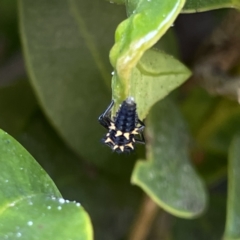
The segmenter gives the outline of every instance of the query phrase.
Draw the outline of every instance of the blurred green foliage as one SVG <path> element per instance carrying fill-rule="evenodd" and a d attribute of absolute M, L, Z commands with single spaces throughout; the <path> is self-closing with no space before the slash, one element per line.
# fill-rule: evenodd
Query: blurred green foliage
<path fill-rule="evenodd" d="M 90 1 L 80 0 L 45 0 L 41 1 L 21 0 L 0 0 L 0 128 L 7 132 L 26 148 L 52 178 L 53 182 L 29 154 L 13 139 L 1 131 L 0 144 L 0 163 L 2 171 L 0 179 L 1 190 L 0 215 L 0 236 L 2 240 L 10 232 L 16 235 L 8 235 L 14 238 L 19 233 L 18 229 L 12 230 L 13 218 L 17 221 L 29 223 L 29 207 L 23 200 L 17 208 L 4 207 L 15 201 L 14 196 L 18 189 L 23 191 L 15 198 L 27 198 L 29 192 L 21 190 L 34 185 L 34 191 L 45 182 L 30 179 L 34 174 L 40 179 L 41 174 L 55 190 L 51 193 L 49 186 L 45 187 L 48 195 L 80 202 L 83 207 L 79 212 L 74 204 L 67 206 L 60 216 L 58 211 L 47 217 L 46 225 L 52 235 L 56 230 L 60 237 L 65 237 L 61 223 L 72 221 L 66 231 L 80 233 L 72 239 L 92 239 L 90 218 L 94 229 L 94 240 L 118 240 L 129 239 L 129 234 L 142 206 L 143 191 L 151 197 L 156 204 L 168 212 L 170 220 L 167 228 L 168 234 L 166 240 L 218 240 L 224 236 L 226 240 L 240 239 L 237 222 L 239 218 L 238 167 L 240 163 L 240 158 L 238 153 L 239 137 L 234 135 L 239 132 L 240 112 L 239 104 L 219 97 L 213 97 L 197 87 L 178 88 L 191 74 L 190 70 L 181 63 L 175 29 L 170 27 L 180 12 L 193 12 L 229 7 L 239 8 L 240 4 L 238 0 L 189 1 L 170 0 L 115 0 L 110 3 L 105 0 Z M 100 139 L 106 133 L 97 122 L 97 117 L 105 110 L 112 97 L 116 102 L 114 112 L 127 95 L 135 96 L 140 118 L 146 118 L 146 149 L 139 145 L 131 155 L 117 155 L 100 143 Z M 20 76 L 16 74 L 6 84 L 2 69 L 11 64 L 13 72 L 18 70 L 19 64 L 11 59 L 21 51 L 23 55 L 27 74 Z M 37 210 L 33 217 L 39 222 L 38 216 L 45 213 L 43 209 L 50 203 L 57 208 L 57 204 L 49 198 L 39 196 L 33 199 Z M 22 239 L 30 239 L 36 232 L 33 227 L 29 231 L 24 225 Z M 162 229 L 157 221 L 148 230 L 155 234 Z M 19 185 L 6 185 L 6 174 Z M 54 238 L 44 234 L 38 239 L 60 239 L 56 234 Z M 30 159 L 30 165 L 21 160 L 20 153 Z M 178 87 L 165 101 L 157 102 Z M 4 139 L 6 135 L 14 145 L 8 146 Z M 227 174 L 229 179 L 229 192 L 225 189 Z M 193 220 L 185 220 L 178 217 L 187 218 L 199 217 Z M 20 170 L 20 165 L 24 165 L 25 175 Z M 132 183 L 140 186 L 143 190 L 130 184 L 130 178 Z M 56 226 L 52 225 L 47 221 L 56 221 Z M 156 219 L 164 216 L 160 211 Z M 155 240 L 150 233 L 148 240 Z M 21 218 L 17 219 L 22 213 L 27 213 Z M 230 166 L 226 162 L 229 155 Z M 154 50 L 147 49 L 154 45 Z"/>

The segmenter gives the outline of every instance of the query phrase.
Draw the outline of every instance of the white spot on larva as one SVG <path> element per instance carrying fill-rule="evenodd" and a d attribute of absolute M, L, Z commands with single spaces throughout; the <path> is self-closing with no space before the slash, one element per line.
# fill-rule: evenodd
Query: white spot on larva
<path fill-rule="evenodd" d="M 51 198 L 52 200 L 56 200 L 56 197 L 52 196 Z"/>
<path fill-rule="evenodd" d="M 34 225 L 33 224 L 33 222 L 32 221 L 28 221 L 27 225 L 28 224 L 30 226 Z"/>
<path fill-rule="evenodd" d="M 30 200 L 29 205 L 33 205 L 33 204 Z"/>
<path fill-rule="evenodd" d="M 10 203 L 9 206 L 11 207 L 15 206 L 15 203 Z"/>
<path fill-rule="evenodd" d="M 67 203 L 71 202 L 69 200 L 65 200 L 66 204 Z"/>
<path fill-rule="evenodd" d="M 58 210 L 61 210 L 63 208 L 60 206 L 58 206 Z"/>
<path fill-rule="evenodd" d="M 131 133 L 126 132 L 128 133 L 125 133 L 123 134 L 126 139 L 129 140 L 130 134 Z"/>
<path fill-rule="evenodd" d="M 65 202 L 66 201 L 62 198 L 60 198 L 59 201 L 59 203 L 64 204 Z"/>
<path fill-rule="evenodd" d="M 124 146 L 119 146 L 120 149 L 123 153 L 124 149 Z"/>
<path fill-rule="evenodd" d="M 5 180 L 6 183 L 10 181 L 9 180 Z"/>
<path fill-rule="evenodd" d="M 76 206 L 79 207 L 82 205 L 80 203 L 76 203 Z"/>
<path fill-rule="evenodd" d="M 118 130 L 116 134 L 115 133 L 115 137 L 121 136 L 123 133 L 123 132 Z"/>
<path fill-rule="evenodd" d="M 51 206 L 48 206 L 47 209 L 51 209 Z"/>
<path fill-rule="evenodd" d="M 131 96 L 129 96 L 126 100 L 127 103 L 130 104 L 134 104 L 135 102 L 133 97 Z"/>
<path fill-rule="evenodd" d="M 120 146 L 117 145 L 116 144 L 113 148 L 114 151 L 116 149 Z"/>

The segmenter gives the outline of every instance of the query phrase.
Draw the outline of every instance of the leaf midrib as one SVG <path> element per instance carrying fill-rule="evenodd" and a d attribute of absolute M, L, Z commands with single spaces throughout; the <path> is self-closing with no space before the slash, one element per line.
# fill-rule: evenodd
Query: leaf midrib
<path fill-rule="evenodd" d="M 91 34 L 88 30 L 78 10 L 77 4 L 76 4 L 75 0 L 68 0 L 70 13 L 72 13 L 72 15 L 74 18 L 76 22 L 79 27 L 79 30 L 83 37 L 88 48 L 102 77 L 104 80 L 105 84 L 109 87 L 109 83 L 110 75 L 107 70 L 106 66 L 102 63 L 104 62 L 102 59 L 101 55 L 98 50 L 95 43 L 94 44 L 94 40 L 91 35 Z"/>
<path fill-rule="evenodd" d="M 21 201 L 23 201 L 23 200 L 37 196 L 39 193 L 35 193 L 37 194 L 34 194 L 18 198 L 16 200 L 12 201 L 11 202 L 6 204 L 1 207 L 0 208 L 0 217 L 8 208 L 13 207 L 18 203 Z"/>

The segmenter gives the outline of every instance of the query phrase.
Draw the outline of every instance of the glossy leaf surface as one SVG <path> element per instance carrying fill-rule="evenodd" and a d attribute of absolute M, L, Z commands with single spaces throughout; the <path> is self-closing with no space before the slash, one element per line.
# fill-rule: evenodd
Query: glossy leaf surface
<path fill-rule="evenodd" d="M 172 24 L 181 10 L 185 2 L 184 0 L 153 0 L 149 1 L 147 0 L 137 1 L 128 1 L 127 3 L 133 12 L 129 14 L 129 18 L 120 23 L 115 34 L 115 43 L 110 52 L 110 58 L 112 65 L 116 71 L 117 79 L 118 83 L 121 87 L 121 100 L 125 100 L 130 93 L 130 85 L 131 74 L 133 69 L 141 58 L 145 51 L 154 45 Z"/>
<path fill-rule="evenodd" d="M 48 197 L 44 195 L 39 195 L 26 198 L 23 198 L 13 204 L 1 213 L 1 221 L 0 228 L 1 232 L 0 235 L 1 239 L 18 239 L 18 238 L 26 240 L 31 239 L 37 239 L 42 240 L 46 239 L 61 240 L 69 239 L 84 240 L 93 239 L 91 225 L 89 217 L 80 205 L 72 202 L 62 203 L 64 201 L 61 197 L 59 199 Z"/>
<path fill-rule="evenodd" d="M 37 164 L 33 158 L 24 148 L 5 132 L 0 131 L 0 164 L 2 172 L 0 179 L 0 239 L 15 239 L 21 237 L 21 239 L 37 239 L 41 240 L 46 239 L 64 239 L 68 238 L 77 239 L 92 239 L 92 230 L 90 220 L 87 214 L 80 205 L 68 202 L 61 198 L 61 195 L 56 187 L 50 178 L 41 167 Z"/>

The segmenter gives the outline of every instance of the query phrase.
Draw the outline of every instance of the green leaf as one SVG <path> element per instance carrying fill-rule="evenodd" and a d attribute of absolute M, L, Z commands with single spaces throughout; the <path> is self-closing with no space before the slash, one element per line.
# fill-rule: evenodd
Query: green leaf
<path fill-rule="evenodd" d="M 3 209 L 0 217 L 1 221 L 0 228 L 0 235 L 1 239 L 18 239 L 18 238 L 26 240 L 32 239 L 45 240 L 45 239 L 60 240 L 70 239 L 83 240 L 93 239 L 91 226 L 89 217 L 80 205 L 69 201 L 65 202 L 62 198 L 54 198 L 44 195 L 37 195 L 39 196 L 24 197 L 17 200 L 18 201 L 9 205 Z"/>
<path fill-rule="evenodd" d="M 212 1 L 206 0 L 187 0 L 182 11 L 185 13 L 200 12 L 205 11 L 222 8 L 235 8 L 240 9 L 240 1 L 238 0 L 210 0 Z"/>
<path fill-rule="evenodd" d="M 239 187 L 240 181 L 240 147 L 239 149 L 240 143 L 240 134 L 236 135 L 230 146 L 229 152 L 228 173 L 228 189 L 227 210 L 227 218 L 225 232 L 224 236 L 224 240 L 239 240 L 240 238 L 240 230 L 239 226 L 240 212 L 240 185 Z"/>
<path fill-rule="evenodd" d="M 105 110 L 106 106 L 110 103 L 111 95 L 110 91 L 111 67 L 108 61 L 108 52 L 113 41 L 112 37 L 115 27 L 125 13 L 123 7 L 114 5 L 102 0 L 98 0 L 94 2 L 82 0 L 55 0 L 51 1 L 47 0 L 39 1 L 21 0 L 19 5 L 20 19 L 20 29 L 27 69 L 41 105 L 53 125 L 58 131 L 64 140 L 81 156 L 99 165 L 112 156 L 111 151 L 101 144 L 100 140 L 103 135 L 103 129 L 97 122 L 98 116 Z"/>
<path fill-rule="evenodd" d="M 138 114 L 140 119 L 144 119 L 148 113 L 151 107 L 158 101 L 163 98 L 167 95 L 173 90 L 184 82 L 191 74 L 189 70 L 181 63 L 173 57 L 163 53 L 152 49 L 145 52 L 145 53 L 134 69 L 133 69 L 128 88 L 129 95 L 134 97 L 138 107 Z M 122 92 L 121 85 L 116 75 L 114 75 L 112 84 L 113 90 L 113 97 L 116 102 L 120 104 L 122 100 L 121 95 Z M 115 106 L 115 112 L 117 107 L 117 103 Z"/>
<path fill-rule="evenodd" d="M 0 166 L 1 170 L 0 183 L 0 239 L 15 239 L 19 237 L 22 239 L 53 239 L 63 240 L 68 238 L 77 239 L 92 239 L 92 232 L 90 220 L 87 214 L 79 204 L 69 202 L 64 200 L 56 187 L 50 178 L 25 149 L 11 137 L 6 133 L 0 130 Z"/>
<path fill-rule="evenodd" d="M 135 8 L 130 17 L 119 24 L 115 34 L 115 43 L 110 52 L 110 60 L 115 70 L 118 77 L 118 81 L 122 84 L 122 99 L 126 99 L 129 94 L 128 88 L 132 70 L 136 65 L 146 50 L 153 46 L 167 30 L 172 24 L 181 10 L 186 0 L 153 0 L 149 1 L 147 0 L 137 1 L 128 1 L 128 4 L 133 5 Z"/>
<path fill-rule="evenodd" d="M 56 187 L 48 175 L 44 171 L 35 161 L 31 155 L 18 143 L 11 137 L 6 133 L 0 130 L 0 158 L 1 170 L 0 181 L 1 185 L 0 192 L 0 203 L 3 211 L 4 210 L 4 206 L 12 202 L 19 200 L 28 196 L 30 197 L 39 194 L 45 194 L 52 195 L 56 197 L 61 197 L 61 195 Z"/>
<path fill-rule="evenodd" d="M 126 8 L 128 17 L 132 15 L 136 9 L 140 0 L 129 0 L 125 1 L 126 3 Z"/>
<path fill-rule="evenodd" d="M 132 183 L 136 184 L 142 188 L 157 204 L 167 211 L 174 215 L 185 218 L 192 218 L 202 213 L 206 206 L 207 197 L 203 183 L 193 168 L 190 162 L 188 150 L 188 138 L 186 126 L 182 118 L 175 105 L 168 100 L 164 100 L 154 106 L 149 115 L 147 123 L 147 160 L 141 160 L 137 162 L 132 175 Z"/>

